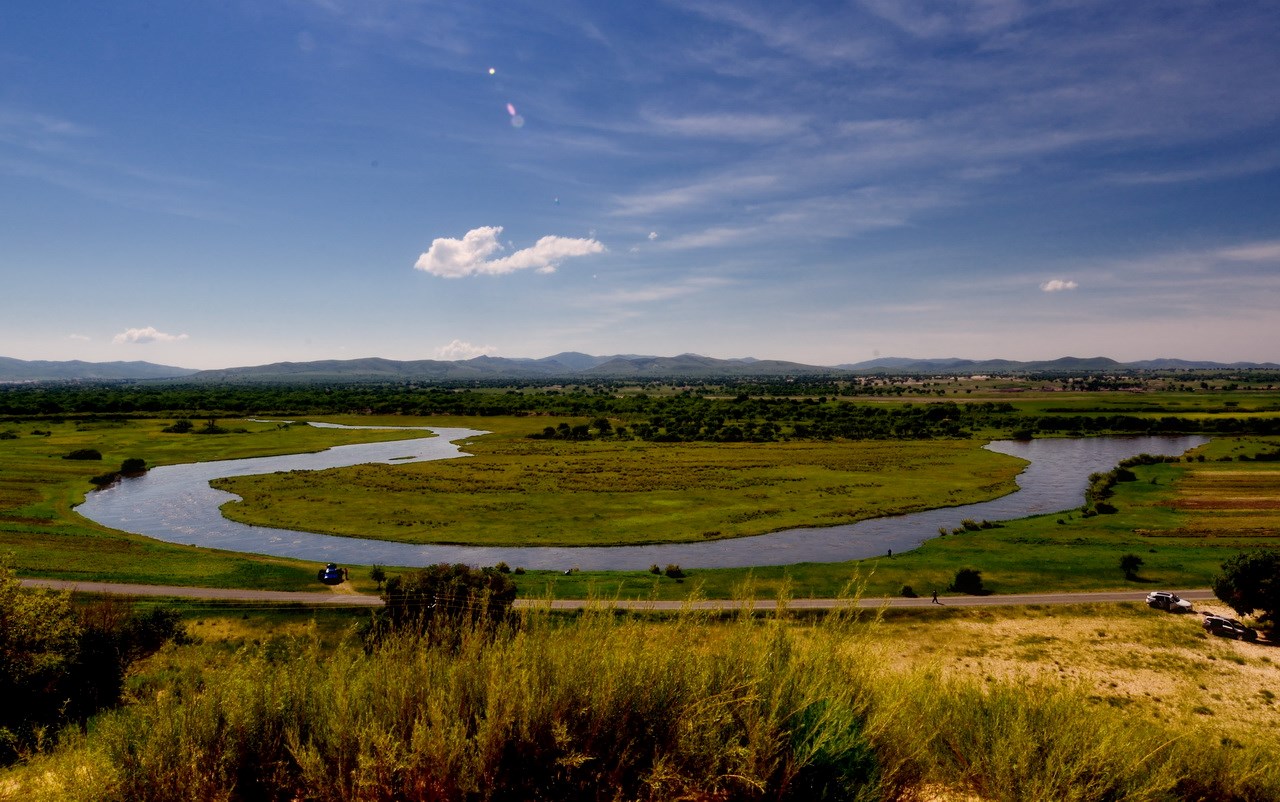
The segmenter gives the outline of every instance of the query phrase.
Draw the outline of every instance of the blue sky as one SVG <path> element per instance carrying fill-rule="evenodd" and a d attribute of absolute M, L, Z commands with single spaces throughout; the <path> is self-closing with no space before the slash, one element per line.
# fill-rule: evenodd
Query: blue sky
<path fill-rule="evenodd" d="M 373 0 L 82 3 L 44 0 L 5 11 L 0 48 L 0 355 L 26 359 L 143 360 L 198 368 L 369 356 L 403 359 L 546 356 L 561 351 L 772 358 L 831 365 L 885 356 L 1044 359 L 1065 356 L 1280 361 L 1280 7 L 1270 0 L 1223 2 L 1156 0 L 859 0 L 847 3 L 663 2 L 408 2 Z"/>

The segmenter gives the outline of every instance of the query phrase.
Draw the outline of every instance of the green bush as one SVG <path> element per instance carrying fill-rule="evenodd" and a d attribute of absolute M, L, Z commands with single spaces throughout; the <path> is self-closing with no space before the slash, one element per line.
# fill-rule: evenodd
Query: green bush
<path fill-rule="evenodd" d="M 474 569 L 463 564 L 438 564 L 407 574 L 395 576 L 388 580 L 382 596 L 385 604 L 378 633 L 399 630 L 425 632 L 431 627 L 444 628 L 483 623 L 496 624 L 504 622 L 508 617 L 517 593 L 516 585 L 508 575 L 493 567 Z"/>
<path fill-rule="evenodd" d="M 1264 621 L 1276 621 L 1280 616 L 1280 549 L 1258 549 L 1253 551 L 1241 553 L 1225 561 L 1222 565 L 1223 573 L 1215 578 L 1213 587 L 1215 595 L 1239 614 L 1246 616 L 1258 611 Z"/>
<path fill-rule="evenodd" d="M 128 605 L 117 601 L 98 601 L 76 609 L 69 593 L 21 590 L 6 558 L 0 561 L 0 701 L 0 765 L 39 746 L 47 729 L 78 721 L 119 701 L 125 672 L 133 662 L 156 651 L 167 641 L 186 639 L 176 612 L 157 608 L 141 616 Z"/>
<path fill-rule="evenodd" d="M 1131 553 L 1127 553 L 1120 558 L 1119 565 L 1126 579 L 1131 581 L 1136 579 L 1139 571 L 1144 564 L 1144 560 L 1138 555 Z"/>
<path fill-rule="evenodd" d="M 63 457 L 63 459 L 72 460 L 102 460 L 102 455 L 100 451 L 91 448 L 75 449 Z"/>
<path fill-rule="evenodd" d="M 949 587 L 952 592 L 963 593 L 971 595 L 983 595 L 987 592 L 984 587 L 980 570 L 968 568 L 962 568 L 955 573 L 953 581 Z"/>

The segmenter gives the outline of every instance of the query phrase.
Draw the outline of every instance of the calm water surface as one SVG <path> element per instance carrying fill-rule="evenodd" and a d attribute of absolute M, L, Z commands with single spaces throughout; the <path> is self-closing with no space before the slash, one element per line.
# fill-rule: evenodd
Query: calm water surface
<path fill-rule="evenodd" d="M 1109 470 L 1121 460 L 1141 453 L 1177 455 L 1208 441 L 1200 436 L 1117 437 L 993 442 L 986 448 L 1030 462 L 1017 479 L 1019 491 L 991 501 L 829 527 L 793 529 L 762 536 L 686 544 L 610 547 L 501 547 L 427 546 L 350 538 L 242 524 L 223 518 L 218 507 L 239 497 L 210 487 L 210 479 L 294 470 L 315 470 L 369 463 L 402 463 L 469 456 L 457 444 L 486 433 L 471 429 L 430 427 L 435 437 L 335 447 L 318 453 L 162 466 L 103 490 L 92 492 L 76 511 L 99 524 L 169 542 L 323 562 L 419 567 L 442 562 L 492 566 L 499 561 L 531 569 L 642 570 L 653 564 L 676 564 L 686 568 L 742 567 L 853 560 L 912 549 L 936 535 L 939 527 L 956 528 L 963 519 L 1005 520 L 1081 506 L 1089 473 Z"/>

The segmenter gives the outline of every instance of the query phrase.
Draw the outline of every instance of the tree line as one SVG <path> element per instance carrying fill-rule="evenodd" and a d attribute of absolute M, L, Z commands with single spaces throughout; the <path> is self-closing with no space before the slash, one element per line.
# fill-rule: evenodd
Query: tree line
<path fill-rule="evenodd" d="M 1006 402 L 867 403 L 833 395 L 792 396 L 793 382 L 753 383 L 705 385 L 660 393 L 603 385 L 573 388 L 495 387 L 473 383 L 421 386 L 410 383 L 355 383 L 343 385 L 149 385 L 125 383 L 90 385 L 0 385 L 0 418 L 22 419 L 97 416 L 158 416 L 171 413 L 180 419 L 249 416 L 298 417 L 321 414 L 518 416 L 579 419 L 530 429 L 530 436 L 574 440 L 605 438 L 658 441 L 765 442 L 786 439 L 902 439 L 963 438 L 995 432 L 1018 439 L 1044 435 L 1148 434 L 1280 434 L 1280 418 L 1213 416 L 1027 413 Z M 811 391 L 827 386 L 814 382 Z"/>

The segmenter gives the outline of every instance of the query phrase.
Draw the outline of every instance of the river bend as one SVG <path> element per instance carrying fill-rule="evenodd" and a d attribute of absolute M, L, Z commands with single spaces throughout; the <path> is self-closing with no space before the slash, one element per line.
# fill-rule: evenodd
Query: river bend
<path fill-rule="evenodd" d="M 654 564 L 698 568 L 768 566 L 812 562 L 839 562 L 910 550 L 937 534 L 939 527 L 956 528 L 963 519 L 998 521 L 1080 507 L 1089 474 L 1112 469 L 1120 460 L 1143 453 L 1177 455 L 1208 441 L 1198 436 L 1063 438 L 992 442 L 987 449 L 1029 461 L 1017 480 L 1019 490 L 992 501 L 827 527 L 794 529 L 758 536 L 696 543 L 601 547 L 478 547 L 410 544 L 344 537 L 243 524 L 223 518 L 218 507 L 239 497 L 208 486 L 216 478 L 298 470 L 316 470 L 370 463 L 402 463 L 471 456 L 461 450 L 467 440 L 487 433 L 463 428 L 417 427 L 358 427 L 363 428 L 418 428 L 435 433 L 435 437 L 334 447 L 322 452 L 163 466 L 89 494 L 76 512 L 102 525 L 172 543 L 324 562 L 418 567 L 443 562 L 490 566 L 500 561 L 530 569 L 643 570 Z"/>

